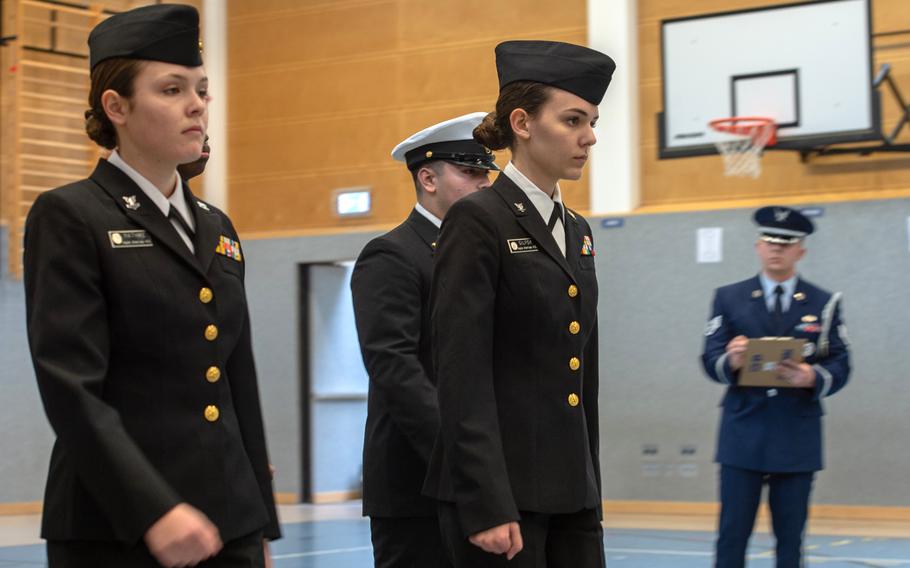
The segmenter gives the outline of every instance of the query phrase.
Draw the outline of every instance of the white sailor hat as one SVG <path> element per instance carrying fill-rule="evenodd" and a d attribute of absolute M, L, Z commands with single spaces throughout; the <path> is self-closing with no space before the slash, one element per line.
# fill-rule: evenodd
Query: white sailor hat
<path fill-rule="evenodd" d="M 397 145 L 392 151 L 391 155 L 394 160 L 405 162 L 409 170 L 413 171 L 426 162 L 433 160 L 443 160 L 460 165 L 481 169 L 498 171 L 492 152 L 474 140 L 473 131 L 482 121 L 487 114 L 483 112 L 475 112 L 444 121 L 424 129 L 412 135 Z"/>
<path fill-rule="evenodd" d="M 758 226 L 759 238 L 766 242 L 780 244 L 791 244 L 799 241 L 815 231 L 812 221 L 795 209 L 782 206 L 769 206 L 756 210 L 753 219 Z"/>

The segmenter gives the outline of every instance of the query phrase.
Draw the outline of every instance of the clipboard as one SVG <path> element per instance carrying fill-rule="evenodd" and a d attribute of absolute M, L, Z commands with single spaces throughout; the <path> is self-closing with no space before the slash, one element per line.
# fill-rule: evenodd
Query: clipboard
<path fill-rule="evenodd" d="M 803 360 L 803 350 L 806 340 L 789 337 L 764 337 L 749 340 L 738 382 L 738 386 L 760 387 L 791 388 L 795 387 L 777 376 L 777 368 L 779 363 L 788 358 L 800 364 Z"/>

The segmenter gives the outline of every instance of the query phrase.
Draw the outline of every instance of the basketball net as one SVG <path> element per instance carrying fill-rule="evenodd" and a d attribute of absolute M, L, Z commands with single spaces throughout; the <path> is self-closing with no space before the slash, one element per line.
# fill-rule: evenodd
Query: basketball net
<path fill-rule="evenodd" d="M 761 157 L 766 146 L 776 143 L 776 125 L 772 119 L 760 117 L 734 117 L 714 120 L 709 123 L 710 127 L 724 136 L 721 140 L 715 141 L 715 145 L 723 160 L 725 176 L 758 178 L 761 173 Z"/>

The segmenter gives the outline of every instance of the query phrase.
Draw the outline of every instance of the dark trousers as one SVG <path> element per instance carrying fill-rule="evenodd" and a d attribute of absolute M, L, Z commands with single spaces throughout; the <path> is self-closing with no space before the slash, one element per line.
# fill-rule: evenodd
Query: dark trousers
<path fill-rule="evenodd" d="M 447 568 L 451 566 L 443 546 L 438 520 L 434 517 L 370 517 L 370 524 L 375 568 Z"/>
<path fill-rule="evenodd" d="M 511 561 L 507 561 L 506 556 L 488 553 L 470 543 L 461 528 L 455 505 L 450 503 L 441 503 L 439 507 L 440 524 L 445 542 L 456 568 L 602 568 L 606 567 L 603 538 L 603 531 L 596 510 L 588 509 L 569 514 L 548 514 L 522 511 L 519 523 L 523 542 L 523 549 Z"/>
<path fill-rule="evenodd" d="M 154 558 L 142 541 L 132 548 L 118 542 L 100 541 L 47 541 L 48 568 L 160 568 L 160 564 Z M 262 532 L 256 533 L 227 542 L 219 554 L 213 558 L 198 564 L 196 568 L 264 568 L 264 556 L 262 540 Z"/>
<path fill-rule="evenodd" d="M 802 542 L 808 514 L 808 508 L 814 473 L 764 473 L 721 465 L 720 480 L 721 511 L 716 552 L 716 568 L 743 568 L 749 539 L 753 529 L 757 512 L 761 499 L 762 487 L 766 483 L 769 488 L 768 498 L 773 530 L 776 540 L 776 568 L 800 568 L 802 556 Z"/>

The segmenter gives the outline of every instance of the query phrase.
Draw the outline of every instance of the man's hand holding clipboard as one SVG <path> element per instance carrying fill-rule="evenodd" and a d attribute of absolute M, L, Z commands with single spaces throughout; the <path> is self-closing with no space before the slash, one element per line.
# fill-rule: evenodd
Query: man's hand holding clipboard
<path fill-rule="evenodd" d="M 805 343 L 805 339 L 781 338 L 775 337 L 750 339 L 741 335 L 733 338 L 726 347 L 731 369 L 740 372 L 738 386 L 792 388 L 814 388 L 816 380 L 815 370 L 801 359 Z"/>

